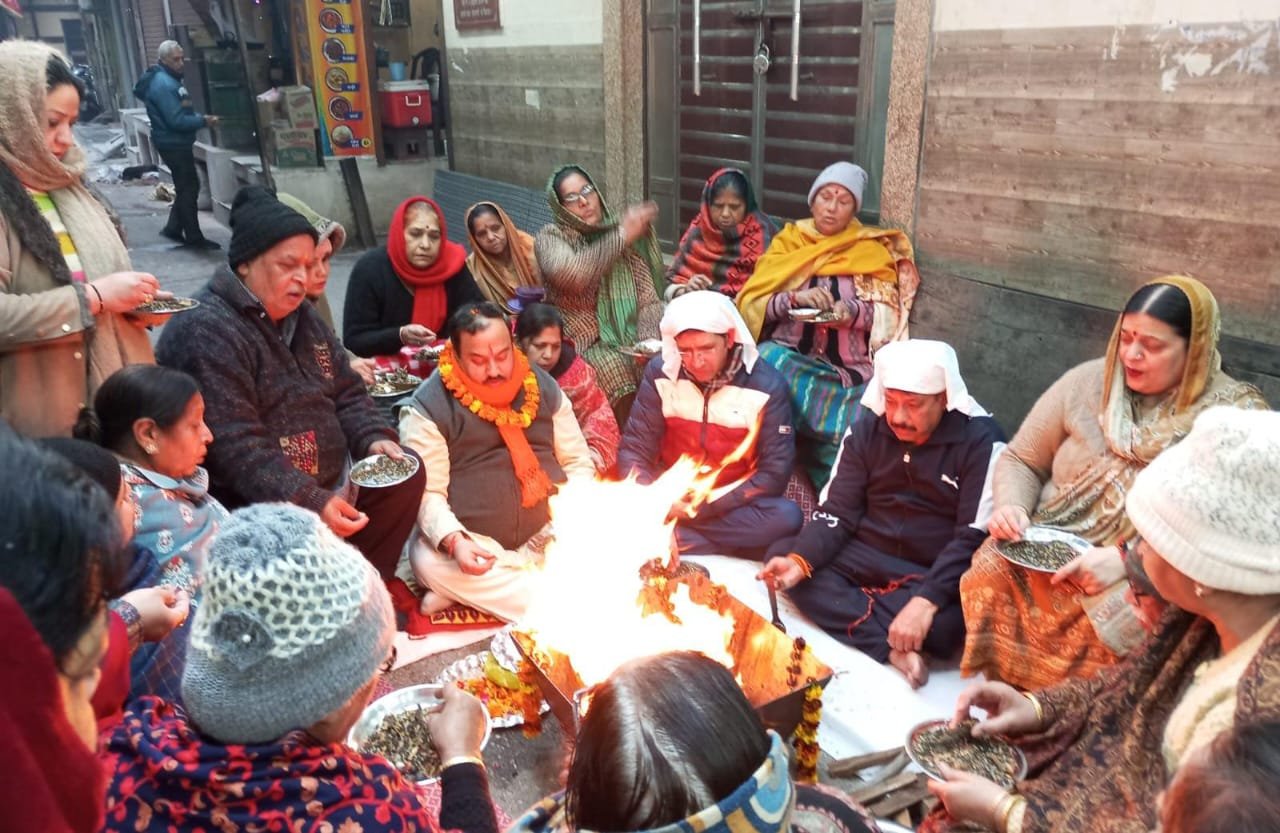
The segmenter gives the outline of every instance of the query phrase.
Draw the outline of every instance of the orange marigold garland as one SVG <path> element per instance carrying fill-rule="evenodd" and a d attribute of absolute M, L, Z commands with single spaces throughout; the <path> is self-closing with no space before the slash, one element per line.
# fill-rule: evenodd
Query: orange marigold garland
<path fill-rule="evenodd" d="M 796 780 L 805 783 L 817 783 L 818 763 L 820 751 L 817 734 L 822 712 L 822 685 L 812 681 L 805 690 L 801 721 L 793 734 L 793 746 L 796 751 Z"/>
<path fill-rule="evenodd" d="M 522 407 L 518 411 L 508 408 L 498 408 L 483 402 L 476 398 L 457 377 L 457 368 L 451 348 L 446 348 L 439 357 L 438 368 L 443 382 L 448 390 L 470 411 L 485 420 L 499 426 L 514 425 L 524 428 L 529 427 L 537 413 L 540 402 L 540 391 L 532 366 L 522 381 L 524 400 Z"/>
<path fill-rule="evenodd" d="M 809 677 L 805 691 L 801 719 L 794 732 L 792 740 L 793 747 L 796 751 L 796 780 L 806 783 L 815 783 L 817 779 L 817 768 L 820 750 L 817 735 L 822 706 L 822 686 Z M 806 643 L 803 637 L 797 637 L 793 642 L 787 673 L 787 684 L 789 689 L 795 689 L 799 682 Z"/>

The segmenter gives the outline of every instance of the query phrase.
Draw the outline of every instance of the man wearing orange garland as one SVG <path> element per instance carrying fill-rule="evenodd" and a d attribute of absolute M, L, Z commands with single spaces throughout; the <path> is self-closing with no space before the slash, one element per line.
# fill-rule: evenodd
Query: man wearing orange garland
<path fill-rule="evenodd" d="M 531 569 L 540 562 L 548 536 L 548 497 L 570 476 L 594 477 L 594 465 L 569 401 L 549 375 L 531 363 L 515 345 L 501 310 L 489 301 L 465 305 L 450 319 L 450 343 L 442 354 L 436 371 L 405 403 L 400 422 L 401 441 L 421 454 L 428 479 L 409 553 L 414 577 L 427 588 L 419 606 L 419 615 L 432 615 L 457 601 L 511 622 L 517 620 L 527 607 Z"/>

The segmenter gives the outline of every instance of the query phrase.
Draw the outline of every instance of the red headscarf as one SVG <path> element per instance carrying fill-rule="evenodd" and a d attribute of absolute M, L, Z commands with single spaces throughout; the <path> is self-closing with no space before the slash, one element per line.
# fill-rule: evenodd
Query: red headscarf
<path fill-rule="evenodd" d="M 443 327 L 448 311 L 444 284 L 461 270 L 466 258 L 465 247 L 448 240 L 444 214 L 436 202 L 426 196 L 415 196 L 404 201 L 394 212 L 388 235 L 387 251 L 396 273 L 414 293 L 412 323 L 422 325 L 438 333 Z M 430 266 L 423 268 L 414 267 L 408 259 L 404 236 L 405 219 L 409 207 L 417 203 L 426 203 L 437 217 L 442 238 L 441 247 L 436 259 Z"/>
<path fill-rule="evenodd" d="M 4 750 L 5 777 L 0 778 L 0 830 L 92 833 L 100 829 L 105 805 L 103 772 L 95 756 L 72 727 L 64 712 L 54 658 L 9 590 L 0 587 L 0 667 L 5 668 L 0 684 L 0 749 Z"/>

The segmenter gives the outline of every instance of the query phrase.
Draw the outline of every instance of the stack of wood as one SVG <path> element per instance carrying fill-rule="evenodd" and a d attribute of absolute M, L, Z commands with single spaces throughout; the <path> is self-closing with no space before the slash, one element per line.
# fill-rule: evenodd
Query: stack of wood
<path fill-rule="evenodd" d="M 900 746 L 889 749 L 832 761 L 826 771 L 834 778 L 856 778 L 865 780 L 865 784 L 850 790 L 851 798 L 864 806 L 878 819 L 897 819 L 904 814 L 909 818 L 911 828 L 917 826 L 936 801 L 927 790 L 928 775 L 905 771 L 910 762 L 906 750 Z M 863 775 L 864 771 L 879 767 L 870 777 Z"/>

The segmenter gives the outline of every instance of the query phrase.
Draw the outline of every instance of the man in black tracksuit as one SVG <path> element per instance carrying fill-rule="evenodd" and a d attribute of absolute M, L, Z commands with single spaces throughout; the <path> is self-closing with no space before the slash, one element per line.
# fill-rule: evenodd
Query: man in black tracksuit
<path fill-rule="evenodd" d="M 887 344 L 876 356 L 875 374 L 862 401 L 879 418 L 857 420 L 846 435 L 818 509 L 799 537 L 775 543 L 761 577 L 788 592 L 794 602 L 813 621 L 836 638 L 900 669 L 916 688 L 928 679 L 927 655 L 950 658 L 963 643 L 964 629 L 958 582 L 984 538 L 991 510 L 990 473 L 1005 438 L 997 423 L 967 394 L 958 372 L 954 351 L 942 342 L 916 341 Z"/>

